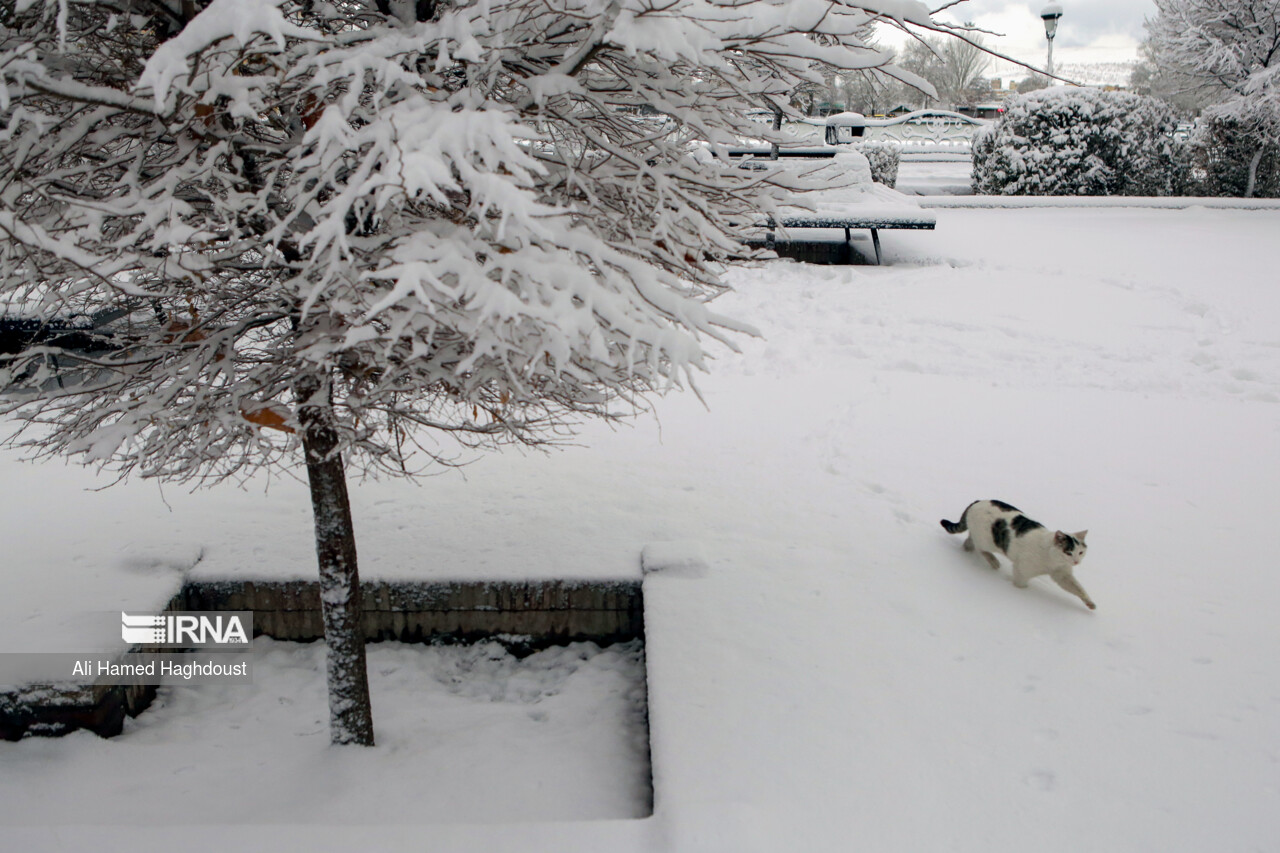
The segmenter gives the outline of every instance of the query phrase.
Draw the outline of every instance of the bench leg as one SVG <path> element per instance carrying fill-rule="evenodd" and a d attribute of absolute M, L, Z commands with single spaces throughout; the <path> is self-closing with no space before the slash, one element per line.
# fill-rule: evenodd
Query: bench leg
<path fill-rule="evenodd" d="M 872 227 L 870 230 L 872 238 L 877 266 L 881 264 L 881 247 L 878 235 L 878 229 Z"/>

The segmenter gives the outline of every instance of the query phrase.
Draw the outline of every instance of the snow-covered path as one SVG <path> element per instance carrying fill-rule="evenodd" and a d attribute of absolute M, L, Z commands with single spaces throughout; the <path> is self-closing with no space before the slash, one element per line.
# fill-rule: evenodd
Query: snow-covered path
<path fill-rule="evenodd" d="M 418 486 L 368 482 L 354 491 L 363 573 L 399 576 L 629 575 L 646 542 L 702 554 L 707 569 L 652 574 L 645 583 L 656 815 L 642 822 L 360 829 L 358 838 L 418 844 L 429 835 L 449 849 L 1181 851 L 1269 849 L 1280 834 L 1280 581 L 1272 532 L 1280 507 L 1280 211 L 1052 210 L 939 210 L 937 232 L 885 235 L 886 268 L 818 268 L 783 262 L 736 270 L 721 310 L 757 324 L 766 336 L 722 357 L 702 385 L 709 411 L 689 394 L 668 398 L 632 429 L 586 428 L 581 446 L 550 457 L 500 454 Z M 119 586 L 138 602 L 194 560 L 204 576 L 310 573 L 309 519 L 302 489 L 279 482 L 267 496 L 228 489 L 193 495 L 166 493 L 171 512 L 142 483 L 90 496 L 75 490 L 91 477 L 62 467 L 46 476 L 3 462 L 0 534 L 16 548 L 0 638 L 13 642 L 15 621 L 62 618 L 47 589 L 112 610 Z M 1090 554 L 1076 574 L 1100 608 L 1093 614 L 1043 578 L 1018 591 L 936 524 L 986 496 L 1008 500 L 1049 526 L 1090 530 Z M 314 745 L 277 749 L 305 791 Z M 0 801 L 23 781 L 3 752 L 34 747 L 0 745 Z M 305 833 L 313 850 L 351 842 L 342 828 Z M 57 849 L 46 829 L 22 833 L 32 849 Z M 402 784 L 393 774 L 352 792 L 374 803 L 378 784 Z M 104 837 L 96 830 L 62 828 L 59 841 Z M 71 740 L 52 758 L 73 769 L 79 759 Z"/>

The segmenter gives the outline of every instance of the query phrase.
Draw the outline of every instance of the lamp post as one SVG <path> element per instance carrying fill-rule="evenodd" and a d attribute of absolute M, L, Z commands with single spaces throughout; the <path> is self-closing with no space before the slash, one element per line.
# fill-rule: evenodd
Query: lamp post
<path fill-rule="evenodd" d="M 1061 5 L 1054 3 L 1048 3 L 1040 13 L 1044 23 L 1048 47 L 1047 70 L 1049 75 L 1054 75 L 1053 50 L 1053 41 L 1058 25 L 1058 20 L 1062 17 L 1063 11 Z"/>

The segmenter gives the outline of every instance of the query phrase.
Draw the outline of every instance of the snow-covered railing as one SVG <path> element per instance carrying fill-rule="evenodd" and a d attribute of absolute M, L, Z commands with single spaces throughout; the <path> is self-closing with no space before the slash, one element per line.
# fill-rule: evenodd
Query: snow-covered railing
<path fill-rule="evenodd" d="M 868 118 L 856 113 L 841 113 L 827 117 L 825 124 L 825 138 L 829 145 L 847 144 L 857 141 L 886 141 L 898 144 L 904 151 L 941 149 L 961 152 L 969 150 L 975 134 L 990 122 L 954 112 L 942 110 L 918 110 L 899 117 L 888 119 Z"/>

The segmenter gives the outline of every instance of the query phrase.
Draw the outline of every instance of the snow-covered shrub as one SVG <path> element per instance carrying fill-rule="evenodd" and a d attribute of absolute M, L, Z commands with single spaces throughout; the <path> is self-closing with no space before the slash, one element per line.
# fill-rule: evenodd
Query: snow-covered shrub
<path fill-rule="evenodd" d="M 979 129 L 974 135 L 971 142 L 972 158 L 971 188 L 975 194 L 982 194 L 989 191 L 983 187 L 990 182 L 986 175 L 990 168 L 995 146 L 995 130 L 996 126 L 993 124 Z"/>
<path fill-rule="evenodd" d="M 1172 133 L 1177 124 L 1171 108 L 1156 99 L 1120 92 L 1107 92 L 1095 89 L 1055 87 L 1018 96 L 1006 102 L 1006 110 L 992 129 L 974 141 L 973 189 L 977 194 L 1029 195 L 1171 195 L 1183 186 L 1182 168 Z"/>
<path fill-rule="evenodd" d="M 1172 196 L 1198 196 L 1205 195 L 1204 183 L 1205 171 L 1197 161 L 1197 150 L 1191 139 L 1184 138 L 1176 138 L 1173 150 L 1175 162 L 1175 181 Z"/>
<path fill-rule="evenodd" d="M 852 146 L 865 156 L 869 162 L 872 180 L 876 182 L 892 188 L 896 183 L 901 156 L 899 147 L 893 143 L 878 141 L 859 141 Z"/>
<path fill-rule="evenodd" d="M 1206 115 L 1199 123 L 1186 147 L 1195 173 L 1199 179 L 1195 194 L 1211 196 L 1243 197 L 1248 194 L 1250 167 L 1257 158 L 1253 197 L 1280 198 L 1280 147 L 1273 143 L 1259 143 L 1258 136 L 1232 117 Z"/>

